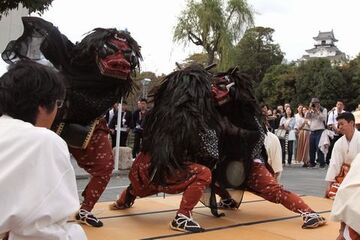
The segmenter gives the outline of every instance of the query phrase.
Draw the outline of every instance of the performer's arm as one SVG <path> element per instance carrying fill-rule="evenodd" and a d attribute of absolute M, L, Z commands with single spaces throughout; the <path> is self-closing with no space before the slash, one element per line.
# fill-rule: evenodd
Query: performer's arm
<path fill-rule="evenodd" d="M 249 130 L 238 127 L 231 123 L 227 118 L 228 117 L 224 117 L 221 122 L 220 125 L 221 123 L 222 132 L 227 135 L 236 136 L 244 136 L 252 133 L 256 131 L 253 131 Z"/>

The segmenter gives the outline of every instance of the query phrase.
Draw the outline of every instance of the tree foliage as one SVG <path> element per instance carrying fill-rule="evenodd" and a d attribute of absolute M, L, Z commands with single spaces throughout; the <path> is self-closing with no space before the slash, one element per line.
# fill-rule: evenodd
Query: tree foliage
<path fill-rule="evenodd" d="M 20 3 L 26 8 L 29 9 L 29 12 L 37 12 L 41 13 L 48 9 L 51 4 L 54 0 L 0 0 L 0 20 L 3 15 L 7 15 L 10 10 L 17 9 Z"/>
<path fill-rule="evenodd" d="M 360 103 L 360 55 L 354 59 L 349 62 L 349 64 L 342 66 L 339 70 L 342 74 L 346 83 L 347 88 L 346 89 L 346 97 L 347 109 L 355 109 Z"/>
<path fill-rule="evenodd" d="M 137 106 L 137 102 L 142 96 L 142 94 L 143 86 L 141 81 L 146 78 L 151 80 L 148 86 L 147 87 L 148 93 L 148 97 L 151 97 L 151 95 L 156 88 L 160 85 L 163 78 L 164 78 L 163 74 L 162 76 L 157 76 L 155 73 L 148 71 L 144 72 L 142 72 L 138 73 L 134 79 L 134 87 L 132 91 L 127 97 L 127 102 L 129 106 L 129 109 L 134 110 L 135 110 Z"/>
<path fill-rule="evenodd" d="M 296 96 L 296 91 L 295 87 L 296 81 L 296 65 L 291 65 L 282 64 L 276 65 L 270 67 L 256 90 L 256 94 L 258 99 L 263 102 L 273 107 L 280 104 L 284 104 L 285 102 L 294 103 Z"/>
<path fill-rule="evenodd" d="M 184 66 L 187 66 L 193 63 L 197 63 L 202 65 L 205 66 L 208 64 L 208 57 L 207 53 L 197 53 L 190 55 L 184 62 Z M 218 63 L 218 59 L 215 58 L 214 61 L 216 63 Z"/>
<path fill-rule="evenodd" d="M 330 61 L 326 59 L 322 58 L 315 58 L 317 59 L 312 59 L 305 62 L 301 63 L 297 71 L 296 94 L 298 102 L 308 103 L 312 97 L 317 97 L 321 100 L 321 104 L 327 107 L 332 108 L 336 103 L 337 99 L 342 99 L 346 96 L 347 90 L 346 82 L 343 77 L 340 71 L 333 67 L 331 65 Z"/>
<path fill-rule="evenodd" d="M 343 100 L 348 110 L 354 109 L 360 102 L 360 57 L 357 57 L 348 64 L 341 66 L 332 66 L 330 62 L 324 58 L 311 59 L 298 65 L 292 64 L 287 64 L 275 65 L 269 68 L 260 84 L 256 90 L 258 99 L 274 107 L 275 106 L 289 101 L 293 107 L 300 103 L 308 105 L 312 97 L 318 97 L 322 105 L 330 109 L 334 107 L 337 100 Z"/>
<path fill-rule="evenodd" d="M 227 68 L 229 64 L 227 61 L 235 43 L 237 43 L 241 37 L 246 27 L 252 26 L 254 22 L 253 15 L 253 11 L 246 0 L 228 0 L 225 4 L 223 0 L 202 0 L 198 1 L 192 0 L 188 0 L 186 8 L 181 14 L 176 25 L 173 39 L 176 42 L 182 42 L 186 44 L 190 42 L 194 43 L 195 45 L 202 46 L 208 55 L 208 64 L 212 64 L 216 56 L 218 55 L 221 65 Z"/>
<path fill-rule="evenodd" d="M 281 63 L 283 59 L 284 55 L 280 48 L 279 44 L 273 44 L 272 34 L 274 33 L 274 29 L 265 27 L 254 27 L 246 31 L 243 37 L 238 44 L 235 49 L 235 54 L 234 65 L 238 65 L 242 71 L 244 71 L 251 75 L 253 80 L 258 84 L 263 78 L 265 74 L 267 69 L 273 65 L 277 65 Z"/>

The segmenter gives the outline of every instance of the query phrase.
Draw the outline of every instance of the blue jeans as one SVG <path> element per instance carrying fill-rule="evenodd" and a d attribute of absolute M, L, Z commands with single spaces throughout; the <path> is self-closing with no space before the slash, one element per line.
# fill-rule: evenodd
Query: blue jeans
<path fill-rule="evenodd" d="M 311 131 L 310 138 L 310 147 L 309 151 L 310 159 L 310 164 L 311 166 L 315 166 L 317 161 L 322 168 L 325 164 L 324 158 L 324 154 L 321 151 L 318 146 L 323 129 L 321 130 Z M 316 152 L 317 154 L 317 160 L 316 162 L 315 160 Z"/>

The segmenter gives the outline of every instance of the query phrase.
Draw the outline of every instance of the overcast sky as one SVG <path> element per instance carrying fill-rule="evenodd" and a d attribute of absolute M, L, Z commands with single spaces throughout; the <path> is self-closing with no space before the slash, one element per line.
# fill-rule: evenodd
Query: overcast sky
<path fill-rule="evenodd" d="M 83 34 L 96 27 L 115 27 L 119 29 L 127 28 L 142 47 L 142 52 L 144 59 L 142 63 L 142 70 L 155 72 L 158 74 L 171 72 L 174 68 L 176 61 L 181 62 L 190 54 L 202 50 L 193 46 L 185 48 L 181 45 L 177 45 L 172 42 L 173 31 L 180 13 L 186 5 L 184 0 L 103 0 L 54 0 L 51 8 L 41 16 L 59 27 L 61 32 L 74 42 L 80 40 Z M 305 50 L 313 47 L 314 42 L 313 37 L 317 35 L 319 31 L 334 31 L 335 36 L 338 40 L 337 47 L 351 57 L 357 56 L 360 51 L 360 29 L 357 25 L 360 21 L 360 0 L 354 0 L 257 0 L 247 0 L 257 13 L 254 18 L 257 26 L 271 27 L 275 29 L 274 41 L 279 44 L 287 60 L 295 60 L 305 54 Z"/>

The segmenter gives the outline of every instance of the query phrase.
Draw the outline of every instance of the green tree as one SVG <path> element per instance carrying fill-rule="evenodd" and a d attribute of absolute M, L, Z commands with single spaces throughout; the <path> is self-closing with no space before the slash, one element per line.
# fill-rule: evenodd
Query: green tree
<path fill-rule="evenodd" d="M 279 44 L 273 44 L 272 34 L 274 33 L 274 29 L 265 27 L 254 27 L 246 31 L 243 37 L 238 44 L 235 49 L 235 54 L 234 65 L 238 65 L 241 70 L 246 72 L 251 75 L 256 84 L 260 83 L 264 76 L 268 68 L 273 65 L 277 65 L 281 63 L 284 57 L 284 55 L 280 48 Z"/>
<path fill-rule="evenodd" d="M 346 83 L 347 88 L 346 89 L 346 97 L 345 99 L 346 109 L 351 110 L 355 109 L 358 105 L 360 102 L 360 55 L 355 58 L 355 59 L 351 60 L 348 64 L 339 67 L 339 71 L 341 72 Z"/>
<path fill-rule="evenodd" d="M 126 97 L 129 107 L 129 109 L 134 110 L 136 109 L 137 105 L 137 101 L 141 98 L 143 86 L 141 81 L 146 78 L 151 80 L 149 85 L 147 86 L 148 92 L 148 97 L 151 98 L 151 96 L 156 88 L 160 85 L 162 80 L 165 76 L 157 76 L 155 73 L 148 71 L 144 72 L 142 72 L 138 73 L 134 79 L 134 86 L 132 92 Z"/>
<path fill-rule="evenodd" d="M 281 65 L 274 65 L 269 68 L 263 79 L 256 90 L 256 94 L 258 99 L 263 102 L 273 107 L 288 102 L 292 104 L 296 104 L 296 91 L 295 87 L 296 81 L 296 65 L 279 64 Z"/>
<path fill-rule="evenodd" d="M 54 0 L 1 0 L 0 3 L 0 20 L 3 15 L 7 15 L 9 11 L 18 8 L 18 5 L 21 3 L 25 8 L 29 9 L 29 12 L 39 12 L 41 13 L 48 9 L 51 4 Z"/>
<path fill-rule="evenodd" d="M 342 99 L 346 98 L 347 90 L 346 82 L 344 79 L 342 74 L 338 70 L 331 66 L 331 64 L 329 60 L 322 58 L 315 58 L 317 59 L 312 59 L 305 62 L 301 63 L 297 70 L 296 89 L 296 94 L 298 102 L 307 103 L 309 102 L 311 98 L 317 96 L 320 100 L 322 105 L 328 108 L 332 108 L 335 104 L 338 99 Z"/>
<path fill-rule="evenodd" d="M 220 60 L 220 64 L 225 68 L 229 66 L 229 62 L 228 61 L 234 44 L 238 42 L 247 26 L 252 26 L 254 22 L 253 15 L 253 11 L 246 0 L 228 0 L 225 4 L 223 0 L 202 0 L 198 1 L 192 0 L 188 0 L 186 8 L 181 14 L 176 25 L 173 38 L 175 42 L 183 42 L 185 45 L 191 42 L 198 46 L 202 46 L 208 55 L 208 64 L 212 64 L 216 56 L 218 56 Z"/>
<path fill-rule="evenodd" d="M 185 66 L 189 65 L 193 63 L 197 63 L 202 65 L 205 66 L 208 64 L 208 57 L 207 53 L 196 53 L 189 56 L 189 57 L 185 59 L 184 64 L 183 62 L 184 66 Z M 216 59 L 213 61 L 216 63 L 218 63 L 218 60 Z"/>

